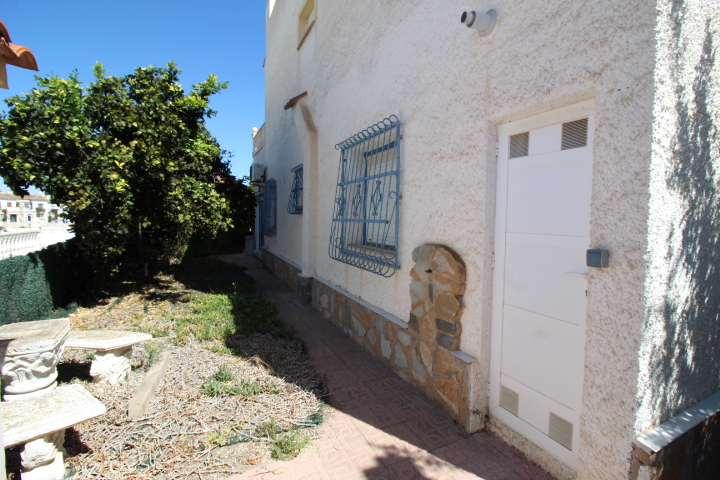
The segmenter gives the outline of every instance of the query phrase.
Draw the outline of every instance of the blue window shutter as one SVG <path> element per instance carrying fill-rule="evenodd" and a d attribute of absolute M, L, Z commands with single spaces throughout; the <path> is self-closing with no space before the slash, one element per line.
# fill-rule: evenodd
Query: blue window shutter
<path fill-rule="evenodd" d="M 274 236 L 277 232 L 276 220 L 277 222 L 276 209 L 277 200 L 276 193 L 276 182 L 274 179 L 270 179 L 265 182 L 261 210 L 261 233 L 268 236 Z"/>

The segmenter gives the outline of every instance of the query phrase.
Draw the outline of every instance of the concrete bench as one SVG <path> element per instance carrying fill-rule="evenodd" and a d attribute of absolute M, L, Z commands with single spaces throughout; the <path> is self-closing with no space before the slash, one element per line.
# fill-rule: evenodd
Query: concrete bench
<path fill-rule="evenodd" d="M 94 331 L 70 331 L 64 347 L 70 349 L 79 349 L 95 351 L 90 373 L 95 383 L 102 382 L 107 382 L 113 385 L 125 378 L 131 367 L 132 345 L 152 339 L 152 335 L 145 333 L 118 331 Z"/>
<path fill-rule="evenodd" d="M 16 445 L 25 444 L 21 454 L 22 480 L 63 480 L 65 475 L 64 460 L 65 451 L 63 447 L 65 429 L 106 413 L 106 407 L 79 384 L 61 386 L 41 395 L 0 403 L 0 411 L 4 426 L 3 437 L 4 447 L 8 448 Z"/>
<path fill-rule="evenodd" d="M 68 318 L 47 320 L 21 322 L 0 326 L 0 371 L 2 376 L 3 398 L 6 402 L 42 394 L 52 390 L 57 386 L 57 365 L 63 350 L 63 346 L 70 329 Z"/>

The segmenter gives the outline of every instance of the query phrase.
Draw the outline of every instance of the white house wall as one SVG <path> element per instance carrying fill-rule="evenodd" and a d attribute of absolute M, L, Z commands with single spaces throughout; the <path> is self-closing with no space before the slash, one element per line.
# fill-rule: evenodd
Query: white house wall
<path fill-rule="evenodd" d="M 720 61 L 717 57 L 720 45 L 720 3 L 695 0 L 683 2 L 659 2 L 657 55 L 655 119 L 652 160 L 647 292 L 648 300 L 639 379 L 639 408 L 635 430 L 643 431 L 664 421 L 720 390 L 720 336 L 718 328 L 720 305 L 720 187 Z"/>
<path fill-rule="evenodd" d="M 271 250 L 278 253 L 287 259 L 297 264 L 302 264 L 302 215 L 291 215 L 286 212 L 293 180 L 293 174 L 290 169 L 303 162 L 302 149 L 298 147 L 299 143 L 298 135 L 291 117 L 284 119 L 284 123 L 290 125 L 282 125 L 271 138 L 260 153 L 267 169 L 266 174 L 267 179 L 274 178 L 277 182 L 277 236 L 265 236 L 265 246 Z M 269 131 L 268 121 L 264 128 Z"/>
<path fill-rule="evenodd" d="M 307 90 L 304 100 L 317 130 L 317 205 L 305 204 L 305 209 L 317 208 L 314 274 L 396 317 L 407 320 L 410 309 L 409 286 L 412 249 L 424 243 L 448 245 L 463 258 L 467 271 L 460 349 L 478 360 L 477 407 L 487 411 L 490 335 L 491 262 L 495 203 L 495 138 L 500 124 L 593 98 L 596 118 L 591 223 L 592 246 L 611 250 L 611 268 L 590 273 L 585 376 L 578 478 L 626 479 L 632 439 L 635 433 L 638 357 L 642 328 L 650 151 L 652 134 L 655 2 L 636 0 L 596 2 L 538 1 L 452 2 L 441 0 L 374 2 L 317 0 L 317 22 L 298 51 L 298 17 L 303 1 L 277 0 L 268 21 L 266 72 L 266 157 L 269 177 L 278 178 L 278 235 L 268 241 L 269 249 L 299 264 L 300 218 L 283 213 L 292 180 L 290 168 L 302 162 L 302 147 L 292 111 L 282 109 L 288 100 Z M 393 113 L 402 121 L 399 257 L 401 268 L 389 279 L 331 260 L 327 253 L 336 184 L 339 154 L 334 145 Z M 494 33 L 485 39 L 459 22 L 462 11 L 496 9 L 501 17 Z M 494 428 L 562 478 L 575 474 L 495 421 Z"/>

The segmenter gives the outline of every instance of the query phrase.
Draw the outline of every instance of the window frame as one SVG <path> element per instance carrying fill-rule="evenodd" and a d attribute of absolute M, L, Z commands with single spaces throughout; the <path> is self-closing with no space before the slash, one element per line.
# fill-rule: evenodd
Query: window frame
<path fill-rule="evenodd" d="M 317 18 L 317 0 L 306 0 L 300 12 L 298 19 L 298 45 L 297 50 L 300 50 L 305 41 L 316 22 Z"/>

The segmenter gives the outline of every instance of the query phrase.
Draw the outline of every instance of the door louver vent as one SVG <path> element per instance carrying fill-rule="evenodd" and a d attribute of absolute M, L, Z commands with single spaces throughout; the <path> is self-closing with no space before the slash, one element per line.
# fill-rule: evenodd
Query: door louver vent
<path fill-rule="evenodd" d="M 573 424 L 556 415 L 551 412 L 550 414 L 549 427 L 549 436 L 551 438 L 565 447 L 569 450 L 572 450 Z"/>
<path fill-rule="evenodd" d="M 519 401 L 519 394 L 508 388 L 504 386 L 501 386 L 500 399 L 500 406 L 509 412 L 518 417 Z"/>
<path fill-rule="evenodd" d="M 561 149 L 566 150 L 588 146 L 587 144 L 588 118 L 565 123 L 562 126 L 562 138 Z"/>
<path fill-rule="evenodd" d="M 510 147 L 509 158 L 514 158 L 527 156 L 529 152 L 529 132 L 526 132 L 510 136 Z"/>

